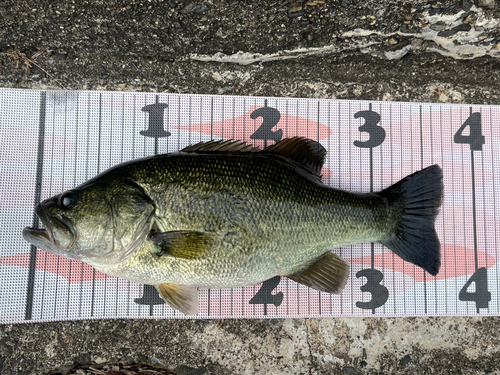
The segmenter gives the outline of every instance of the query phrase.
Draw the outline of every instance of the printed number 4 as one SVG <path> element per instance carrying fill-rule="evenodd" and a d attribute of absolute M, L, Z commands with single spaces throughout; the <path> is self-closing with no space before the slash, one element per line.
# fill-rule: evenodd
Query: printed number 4
<path fill-rule="evenodd" d="M 491 294 L 488 290 L 488 286 L 487 271 L 485 267 L 483 267 L 478 269 L 469 279 L 459 293 L 459 301 L 468 301 L 475 302 L 478 314 L 480 308 L 488 308 L 491 300 Z M 475 285 L 475 292 L 469 292 L 468 289 L 473 282 Z"/>
<path fill-rule="evenodd" d="M 275 294 L 272 294 L 272 291 L 277 287 L 280 282 L 281 278 L 280 276 L 276 276 L 264 282 L 259 290 L 249 302 L 251 304 L 264 304 L 264 315 L 267 315 L 267 304 L 272 304 L 277 307 L 281 305 L 284 296 L 282 292 L 279 292 Z"/>
<path fill-rule="evenodd" d="M 454 135 L 454 142 L 460 144 L 469 144 L 471 150 L 476 151 L 482 151 L 482 146 L 485 142 L 485 138 L 482 134 L 481 119 L 481 113 L 477 112 L 471 114 Z M 469 129 L 469 135 L 463 135 L 463 132 L 468 125 Z"/>

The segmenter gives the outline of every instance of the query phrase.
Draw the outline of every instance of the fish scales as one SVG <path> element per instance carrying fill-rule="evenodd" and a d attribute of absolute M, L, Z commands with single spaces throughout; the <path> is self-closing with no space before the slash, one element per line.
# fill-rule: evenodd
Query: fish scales
<path fill-rule="evenodd" d="M 223 154 L 187 155 L 179 154 L 160 157 L 126 166 L 116 172 L 137 182 L 155 204 L 157 217 L 163 231 L 190 230 L 211 233 L 217 238 L 217 245 L 199 259 L 191 260 L 154 256 L 153 246 L 146 246 L 124 263 L 100 269 L 106 273 L 120 275 L 134 270 L 131 278 L 152 284 L 166 282 L 216 287 L 236 287 L 261 282 L 277 275 L 291 274 L 326 251 L 346 244 L 375 241 L 381 238 L 387 230 L 388 205 L 381 198 L 374 195 L 363 196 L 327 187 L 304 173 L 298 172 L 299 167 L 281 158 L 255 154 L 244 154 L 228 156 Z"/>

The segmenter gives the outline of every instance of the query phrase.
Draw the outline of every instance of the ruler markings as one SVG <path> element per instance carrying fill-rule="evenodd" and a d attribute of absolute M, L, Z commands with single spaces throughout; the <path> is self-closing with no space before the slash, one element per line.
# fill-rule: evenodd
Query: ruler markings
<path fill-rule="evenodd" d="M 493 140 L 495 139 L 493 131 L 493 117 L 491 111 L 491 106 L 490 108 L 489 114 L 490 124 L 490 137 L 491 137 L 490 141 L 491 153 L 492 173 L 493 179 L 492 177 L 493 193 L 493 204 L 494 212 L 496 212 L 496 206 L 497 208 L 496 199 L 496 187 L 495 183 L 496 177 L 495 172 L 494 155 Z M 494 224 L 495 242 L 494 240 L 495 247 L 496 261 L 499 257 L 499 249 L 497 241 L 498 236 L 497 229 L 497 225 L 496 214 L 493 218 Z M 498 290 L 499 281 L 498 270 L 498 266 L 496 266 L 497 271 L 496 274 L 496 285 Z M 500 299 L 497 294 L 497 314 L 500 309 Z"/>
<path fill-rule="evenodd" d="M 422 109 L 422 105 L 420 105 L 419 108 L 419 119 L 420 141 L 420 158 L 421 162 L 420 169 L 424 169 L 424 164 L 423 160 L 424 156 L 423 143 L 423 128 Z M 423 282 L 424 291 L 424 311 L 426 315 L 427 313 L 427 278 L 425 270 L 423 273 L 424 283 Z M 428 113 L 432 113 L 431 109 Z"/>
<path fill-rule="evenodd" d="M 462 146 L 457 158 L 451 159 L 451 166 L 445 171 L 449 175 L 451 171 L 451 180 L 452 181 L 447 180 L 448 185 L 451 182 L 451 189 L 455 204 L 452 204 L 450 208 L 452 212 L 453 222 L 457 223 L 456 218 L 459 224 L 460 222 L 464 229 L 463 239 L 457 231 L 459 228 L 454 226 L 451 228 L 447 220 L 445 220 L 445 212 L 443 212 L 442 225 L 443 223 L 443 232 L 441 236 L 444 245 L 446 243 L 447 237 L 447 228 L 452 229 L 455 256 L 451 263 L 450 263 L 455 270 L 454 275 L 460 275 L 464 257 L 466 262 L 471 258 L 471 252 L 467 253 L 460 250 L 462 240 L 464 248 L 468 248 L 467 244 L 473 242 L 474 254 L 474 268 L 477 272 L 484 262 L 486 267 L 491 267 L 490 261 L 488 255 L 491 244 L 495 243 L 495 256 L 498 256 L 496 246 L 497 242 L 496 213 L 496 197 L 494 193 L 496 181 L 495 176 L 496 170 L 494 162 L 495 157 L 493 152 L 495 152 L 493 142 L 490 146 L 492 155 L 491 167 L 493 178 L 491 183 L 494 187 L 487 187 L 486 171 L 487 165 L 486 155 L 482 153 L 478 156 L 471 147 L 471 154 L 470 158 L 471 168 L 471 172 L 470 176 L 467 176 L 465 165 L 467 159 Z M 68 97 L 68 93 L 65 93 L 66 101 L 61 101 L 61 98 L 54 95 L 52 121 L 54 127 L 56 123 L 63 125 L 63 128 L 58 127 L 60 133 L 62 133 L 63 140 L 61 145 L 59 139 L 56 139 L 56 132 L 53 132 L 52 138 L 52 147 L 51 151 L 52 157 L 50 163 L 51 167 L 50 172 L 49 192 L 52 194 L 55 190 L 55 186 L 51 186 L 56 176 L 52 174 L 56 169 L 61 168 L 58 175 L 62 180 L 63 185 L 68 177 L 66 174 L 66 169 L 71 163 L 70 158 L 75 158 L 74 164 L 70 167 L 73 169 L 73 184 L 81 178 L 77 176 L 77 164 L 80 159 L 78 155 L 82 146 L 80 141 L 86 139 L 81 137 L 87 137 L 87 145 L 83 148 L 87 150 L 85 170 L 85 177 L 88 178 L 90 165 L 89 154 L 90 153 L 89 140 L 92 136 L 90 133 L 90 124 L 92 120 L 91 115 L 91 107 L 90 98 L 94 97 L 91 93 L 84 97 L 87 99 L 87 106 L 82 106 L 80 109 L 80 101 L 83 99 L 77 92 L 76 97 Z M 48 312 L 52 318 L 57 318 L 63 316 L 69 318 L 76 314 L 79 316 L 86 316 L 86 310 L 82 304 L 86 294 L 85 290 L 82 285 L 84 278 L 84 269 L 83 264 L 76 269 L 76 263 L 72 260 L 63 264 L 59 258 L 52 260 L 44 254 L 45 258 L 44 260 L 45 264 L 43 276 L 44 283 L 41 285 L 43 290 L 41 291 L 42 295 L 41 301 L 40 319 L 46 319 Z M 380 313 L 385 314 L 390 313 L 391 310 L 395 313 L 402 307 L 405 314 L 421 314 L 423 310 L 424 314 L 433 313 L 458 313 L 465 310 L 468 313 L 472 313 L 471 307 L 469 303 L 462 304 L 455 298 L 456 303 L 455 310 L 450 309 L 450 303 L 441 303 L 438 301 L 439 295 L 444 295 L 445 299 L 450 292 L 449 287 L 451 287 L 449 278 L 455 278 L 455 289 L 458 293 L 459 287 L 458 283 L 458 277 L 448 274 L 451 269 L 447 267 L 443 267 L 444 275 L 444 280 L 438 279 L 435 277 L 431 279 L 424 273 L 419 269 L 418 270 L 412 265 L 408 270 L 408 265 L 402 264 L 402 281 L 403 285 L 402 292 L 402 299 L 393 298 L 394 307 L 390 307 L 384 303 L 380 306 L 384 309 L 380 309 Z M 420 165 L 418 169 L 423 169 L 425 162 L 424 158 L 429 157 L 431 163 L 437 162 L 444 163 L 445 161 L 442 152 L 438 162 L 438 156 L 433 153 L 439 152 L 439 144 L 441 144 L 441 150 L 443 150 L 443 136 L 437 142 L 432 133 L 426 136 L 427 132 L 424 133 L 424 128 L 435 129 L 443 128 L 447 122 L 444 118 L 444 112 L 448 118 L 453 112 L 455 107 L 453 106 L 448 107 L 445 112 L 441 105 L 438 109 L 440 113 L 436 116 L 439 118 L 439 124 L 433 124 L 436 122 L 436 117 L 433 111 L 435 110 L 432 105 L 427 106 L 410 104 L 411 112 L 415 114 L 418 110 L 419 125 L 418 129 L 414 127 L 417 116 L 410 115 L 409 122 L 410 129 L 410 134 L 403 134 L 403 132 L 400 132 L 401 144 L 404 145 L 409 146 L 409 152 L 412 169 L 413 171 L 418 162 L 416 142 L 414 146 L 413 141 L 417 141 L 416 137 L 417 133 L 413 134 L 414 131 L 419 131 Z M 98 135 L 97 160 L 97 168 L 99 173 L 101 169 L 101 165 L 104 161 L 104 150 L 101 149 L 101 142 L 104 136 L 110 136 L 110 150 L 109 148 L 110 158 L 106 164 L 112 165 L 115 157 L 119 157 L 120 161 L 124 160 L 125 137 L 124 133 L 126 125 L 125 116 L 126 106 L 124 94 L 121 95 L 121 103 L 116 101 L 114 96 L 109 97 L 100 93 L 99 95 L 98 116 L 98 122 L 99 130 Z M 382 183 L 382 188 L 387 187 L 384 185 L 389 185 L 386 180 L 384 171 L 390 172 L 390 180 L 392 184 L 396 180 L 399 180 L 392 174 L 397 170 L 393 164 L 397 158 L 394 157 L 395 148 L 393 146 L 393 140 L 392 132 L 395 127 L 393 125 L 393 115 L 398 112 L 393 110 L 393 104 L 389 104 L 387 108 L 380 103 L 376 104 L 368 103 L 370 111 L 381 113 L 384 117 L 385 118 L 384 122 L 388 121 L 389 125 L 390 139 L 387 141 L 390 142 L 390 150 L 386 150 L 390 155 L 386 154 L 385 150 L 381 149 L 377 152 L 373 152 L 373 147 L 369 147 L 369 152 L 367 156 L 369 157 L 370 168 L 369 172 L 370 192 L 381 189 L 377 186 L 375 190 L 375 165 L 377 162 L 377 169 L 380 165 L 380 180 Z M 272 108 L 271 105 L 278 106 L 285 104 L 280 110 L 285 109 L 287 115 L 284 122 L 285 128 L 284 130 L 285 136 L 288 136 L 289 129 L 289 125 L 288 113 L 294 111 L 293 106 L 295 105 L 297 135 L 299 132 L 299 114 L 305 112 L 306 135 L 309 136 L 311 131 L 316 130 L 316 137 L 319 141 L 321 136 L 320 123 L 322 120 L 327 123 L 329 128 L 333 128 L 331 122 L 330 112 L 331 102 L 324 106 L 322 101 L 314 101 L 317 103 L 315 115 L 311 105 L 312 105 L 309 101 L 305 103 L 295 100 L 293 105 L 290 106 L 288 98 L 284 103 L 280 103 L 277 101 L 270 102 L 265 98 L 265 106 Z M 90 310 L 91 316 L 113 316 L 117 316 L 123 313 L 119 301 L 121 295 L 118 290 L 121 284 L 119 283 L 118 279 L 114 279 L 113 283 L 108 282 L 107 278 L 103 279 L 104 290 L 102 290 L 102 285 L 97 283 L 98 279 L 95 269 L 92 269 L 92 294 Z M 297 306 L 296 312 L 300 315 L 307 314 L 318 314 L 321 316 L 328 316 L 334 313 L 334 311 L 339 311 L 343 315 L 346 311 L 344 304 L 347 302 L 345 293 L 339 297 L 327 296 L 330 300 L 330 311 L 324 309 L 327 307 L 322 299 L 322 294 L 318 292 L 311 292 L 309 288 L 305 288 L 297 287 L 297 294 L 295 299 Z M 232 137 L 236 137 L 237 126 L 240 127 L 243 125 L 243 140 L 246 136 L 246 116 L 242 116 L 243 123 L 236 123 L 236 109 L 237 103 L 235 98 L 229 99 L 232 106 L 227 103 L 224 98 L 215 105 L 216 98 L 212 97 L 210 98 L 211 122 L 211 132 L 210 136 L 213 140 L 215 129 L 214 118 L 219 117 L 217 113 L 222 113 L 221 118 L 221 122 L 216 126 L 220 126 L 218 131 L 222 132 L 222 138 L 227 137 L 230 129 L 226 129 L 230 121 L 232 125 Z M 218 295 L 210 295 L 211 291 L 208 291 L 209 297 L 208 303 L 207 303 L 209 312 L 211 312 L 213 316 L 218 316 L 225 313 L 222 311 L 229 311 L 229 315 L 234 315 L 237 311 L 234 304 L 236 301 L 236 291 L 232 288 L 230 288 L 227 295 L 220 289 Z M 50 267 L 54 267 L 56 273 L 63 272 L 63 267 L 68 270 L 70 274 L 77 271 L 79 274 L 78 279 L 80 280 L 79 295 L 76 299 L 79 299 L 78 309 L 73 310 L 69 308 L 69 306 L 64 307 L 63 304 L 65 301 L 69 305 L 70 300 L 76 296 L 72 290 L 71 282 L 68 283 L 68 289 L 64 294 L 59 295 L 66 286 L 63 286 L 58 277 L 52 278 L 46 278 L 46 275 L 49 271 Z M 180 128 L 181 122 L 181 114 L 187 109 L 188 134 L 177 134 L 177 144 L 178 148 L 181 148 L 181 140 L 190 143 L 192 139 L 193 125 L 192 119 L 193 111 L 193 105 L 194 96 L 188 96 L 185 103 L 179 95 L 173 95 L 177 97 L 177 122 Z M 348 153 L 342 153 L 342 148 L 339 144 L 338 149 L 339 171 L 343 160 L 345 164 L 342 168 L 346 168 L 349 173 L 349 182 L 348 184 L 351 190 L 354 183 L 352 174 L 353 170 L 352 165 L 349 161 L 353 155 L 357 155 L 356 153 L 351 151 L 350 146 Z M 461 195 L 462 201 L 466 203 L 468 199 L 467 198 L 465 190 L 468 185 L 472 187 L 471 191 L 471 195 L 467 196 L 473 201 L 469 201 L 473 205 L 471 207 L 473 219 L 472 232 L 467 227 L 465 219 L 466 212 L 465 208 L 460 210 L 460 214 L 457 210 Z M 341 125 L 343 114 L 352 114 L 352 111 L 351 102 L 347 102 L 347 111 L 342 107 L 342 103 L 339 101 L 337 106 L 338 110 L 337 117 L 339 122 L 338 126 L 338 136 L 340 140 L 343 137 Z M 482 205 L 484 209 L 487 203 L 489 194 L 491 188 L 493 188 L 493 196 L 491 199 L 493 202 L 494 212 L 493 217 L 494 223 L 487 217 L 485 208 L 482 215 L 476 210 Z M 351 277 L 351 313 L 354 313 L 353 305 L 357 298 L 361 295 L 361 301 L 368 302 L 371 300 L 366 293 L 359 293 L 356 286 L 354 289 L 353 280 Z M 468 106 L 469 117 L 476 113 L 481 114 L 482 120 L 490 122 L 489 126 L 492 137 L 493 136 L 492 113 L 491 115 L 492 109 L 489 110 L 489 117 L 488 119 L 487 114 L 481 107 L 478 112 L 474 112 L 474 107 Z M 385 288 L 388 287 L 392 290 L 397 287 L 400 279 L 396 277 L 396 272 L 392 270 L 392 283 L 387 283 L 386 279 L 381 280 L 379 285 Z M 292 285 L 285 279 L 286 285 L 282 285 L 282 288 L 286 290 L 287 295 L 286 314 L 294 313 L 289 302 L 294 300 L 293 298 L 287 298 L 292 291 L 290 287 Z M 375 249 L 375 244 L 371 243 L 370 246 L 370 261 L 369 268 L 376 271 L 376 264 L 375 259 L 377 259 Z M 397 265 L 396 260 L 393 254 L 391 263 L 388 263 L 384 256 L 380 258 L 380 265 L 383 269 L 387 269 L 384 267 L 392 267 L 394 270 Z M 480 307 L 478 307 L 476 302 L 476 313 L 485 313 L 489 314 L 493 313 L 499 309 L 499 302 L 497 297 L 497 302 L 495 308 L 491 305 L 487 305 L 487 310 L 479 311 Z M 363 254 L 365 248 L 363 244 L 360 246 L 350 246 L 351 258 L 355 259 L 359 251 L 358 249 L 361 248 L 361 254 Z M 360 150 L 359 156 L 360 158 L 360 167 L 361 177 L 366 173 L 366 165 L 363 169 L 363 160 L 367 160 L 363 156 L 365 153 Z M 462 170 L 463 182 L 460 186 L 455 183 L 456 171 Z M 427 155 L 424 149 L 424 141 L 427 142 L 425 138 L 430 137 L 430 155 Z M 87 134 L 80 132 L 79 123 L 83 120 L 87 122 Z M 278 315 L 285 313 L 285 308 L 282 310 L 275 304 L 272 315 Z M 474 279 L 474 275 L 470 276 L 466 277 L 473 282 L 477 288 L 484 279 Z M 417 293 L 417 278 L 423 278 L 423 289 L 419 290 L 424 292 Z M 406 173 L 403 172 L 403 152 L 400 152 L 401 163 L 400 164 L 400 177 L 402 178 Z M 409 275 L 413 274 L 413 286 L 407 285 L 407 272 L 410 272 Z M 105 125 L 111 127 L 105 131 L 104 126 L 105 117 L 111 113 L 110 122 Z M 349 144 L 351 144 L 351 121 L 349 117 L 348 122 L 348 132 Z M 155 138 L 154 149 L 155 154 L 159 152 L 160 146 L 158 142 L 158 138 Z M 330 152 L 332 152 L 332 136 L 329 136 L 326 141 Z M 58 147 L 62 146 L 62 154 L 58 161 L 55 153 Z M 53 299 L 53 310 L 47 308 L 47 298 Z M 457 130 L 456 125 L 452 121 L 450 125 L 446 125 L 451 127 L 452 136 Z M 464 124 L 464 111 L 458 111 L 459 117 L 458 119 Z M 366 179 L 356 181 L 357 186 L 361 187 L 367 183 Z M 489 229 L 490 223 L 495 225 L 494 231 L 490 231 L 491 235 L 489 238 L 488 235 L 487 226 Z M 97 314 L 99 303 L 103 303 L 103 314 Z M 132 154 L 135 158 L 135 135 L 132 141 Z M 218 309 L 214 310 L 212 305 L 219 297 Z M 262 309 L 256 309 L 254 305 L 254 315 L 258 315 L 262 313 Z M 314 130 L 313 121 L 310 116 L 316 117 L 317 128 Z M 111 306 L 105 306 L 115 298 L 114 305 L 112 309 L 113 311 L 110 310 Z M 399 105 L 399 110 L 400 125 L 402 118 L 401 111 L 403 110 L 402 105 Z M 391 165 L 388 170 L 385 167 L 385 155 L 388 164 L 390 160 Z M 53 288 L 52 284 L 55 285 L 55 290 L 49 296 L 48 292 L 49 288 Z M 73 100 L 77 100 L 76 107 L 76 112 L 74 112 L 75 109 L 71 107 Z M 231 119 L 223 117 L 226 111 L 229 111 L 230 116 L 232 115 Z M 121 140 L 121 144 L 115 146 L 114 139 Z M 128 289 L 127 287 L 128 296 L 130 296 L 131 287 L 129 282 Z M 147 155 L 149 147 L 144 147 L 144 155 Z M 111 287 L 111 289 L 115 288 L 115 292 L 111 291 L 108 292 L 106 286 Z M 116 111 L 118 103 L 121 105 L 121 112 Z M 203 98 L 202 96 L 198 105 L 203 107 Z M 173 314 L 171 310 L 167 310 L 163 315 Z M 498 271 L 496 271 L 495 277 L 498 286 Z M 128 301 L 126 315 L 130 314 Z M 266 314 L 268 309 L 265 303 L 263 307 Z M 267 147 L 268 139 L 263 139 L 265 147 L 266 145 Z M 134 129 L 135 127 L 135 111 L 132 110 L 134 118 Z M 150 305 L 150 313 L 152 316 L 153 305 Z M 245 311 L 245 307 L 242 303 L 242 315 Z M 200 121 L 202 118 L 203 108 L 201 109 L 200 116 Z M 466 292 L 476 297 L 473 292 L 469 292 L 465 289 Z M 119 127 L 122 127 L 122 133 L 119 135 Z M 433 287 L 427 284 L 427 282 L 433 282 Z M 254 121 L 254 131 L 257 126 L 255 119 Z M 257 100 L 254 98 L 255 104 L 255 108 L 257 108 Z M 340 249 L 340 254 L 344 253 L 344 249 Z M 246 106 L 246 100 L 243 98 L 244 106 Z M 478 187 L 476 183 L 482 184 L 482 187 Z M 485 249 L 481 248 L 482 253 L 480 253 L 479 245 Z M 167 101 L 169 100 L 171 95 L 167 95 Z M 305 104 L 301 111 L 301 103 Z M 162 306 L 161 310 L 165 311 L 165 306 Z M 453 141 L 449 140 L 452 147 L 453 147 Z M 170 118 L 168 118 L 166 123 L 170 123 Z M 331 179 L 329 184 L 333 184 L 333 179 Z M 375 308 L 373 308 L 371 313 L 375 313 Z M 272 296 L 272 289 L 268 291 Z M 32 298 L 32 312 L 33 310 L 33 296 Z M 340 307 L 336 304 L 340 300 Z M 363 316 L 367 312 L 361 311 Z M 107 110 L 106 115 L 104 114 L 103 110 Z M 87 110 L 87 119 L 84 114 Z M 165 146 L 168 150 L 168 141 Z M 470 177 L 470 182 L 467 181 L 467 177 Z M 175 312 L 173 315 L 177 316 L 179 314 Z M 462 160 L 461 165 L 456 165 L 460 163 L 460 159 Z M 302 302 L 307 302 L 307 307 L 303 305 L 306 304 Z M 329 169 L 331 169 L 329 161 L 328 163 Z M 244 287 L 240 292 L 244 293 Z M 303 300 L 305 296 L 307 296 L 307 300 Z M 63 297 L 64 301 L 58 301 Z M 46 305 L 44 313 L 44 301 Z M 134 97 L 134 108 L 135 106 L 135 94 Z M 200 131 L 200 140 L 202 140 L 201 133 Z M 470 130 L 473 130 L 469 123 Z M 447 134 L 451 131 L 444 131 Z M 398 301 L 403 302 L 402 306 Z M 377 127 L 382 127 L 382 125 L 377 125 Z M 459 250 L 460 254 L 455 253 Z M 54 282 L 49 282 L 50 280 L 54 280 Z M 316 294 L 318 298 L 316 303 Z M 453 153 L 449 155 L 453 157 Z M 480 156 L 480 160 L 476 159 Z M 476 168 L 478 164 L 480 168 Z M 480 170 L 482 174 L 478 174 Z M 435 301 L 431 301 L 433 297 Z M 215 110 L 214 106 L 218 107 Z M 59 113 L 63 110 L 60 116 Z M 388 113 L 388 118 L 385 117 Z M 255 294 L 255 286 L 254 289 L 254 296 Z M 226 300 L 222 301 L 223 297 Z M 140 305 L 138 310 L 141 310 Z M 461 213 L 462 218 L 459 217 Z M 351 266 L 351 273 L 353 269 Z M 76 125 L 75 129 L 72 128 Z M 74 154 L 72 153 L 75 148 Z M 340 178 L 339 181 L 339 187 L 340 185 Z M 108 108 L 109 105 L 112 108 Z M 438 146 L 437 150 L 435 146 Z M 410 139 L 408 140 L 408 135 Z M 44 187 L 42 186 L 40 190 Z"/>
<path fill-rule="evenodd" d="M 46 102 L 46 91 L 42 91 L 40 94 L 39 113 L 39 122 L 37 160 L 36 178 L 34 202 L 36 204 L 40 202 L 43 170 L 43 162 L 45 139 Z M 32 319 L 35 282 L 35 276 L 37 256 L 37 249 L 34 245 L 30 245 L 30 251 L 29 266 L 27 284 L 25 316 L 25 320 L 30 320 Z M 33 228 L 39 228 L 40 224 L 38 216 L 33 214 L 32 224 Z"/>

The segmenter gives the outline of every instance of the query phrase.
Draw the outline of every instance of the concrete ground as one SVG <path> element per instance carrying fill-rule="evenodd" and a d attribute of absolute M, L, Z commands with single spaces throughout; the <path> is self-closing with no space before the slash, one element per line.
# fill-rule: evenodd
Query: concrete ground
<path fill-rule="evenodd" d="M 300 1 L 271 0 L 267 1 L 95 0 L 41 2 L 5 0 L 0 3 L 0 86 L 7 87 L 113 90 L 214 94 L 497 104 L 499 100 L 500 64 L 500 10 L 495 1 L 368 0 Z M 500 318 L 426 317 L 411 318 L 232 320 L 218 321 L 184 320 L 110 320 L 11 325 L 0 326 L 0 374 L 114 374 L 107 365 L 117 365 L 113 371 L 125 374 L 124 365 L 149 364 L 151 375 L 154 367 L 167 369 L 176 374 L 393 374 L 500 374 Z M 136 367 L 128 367 L 129 373 L 139 373 Z"/>

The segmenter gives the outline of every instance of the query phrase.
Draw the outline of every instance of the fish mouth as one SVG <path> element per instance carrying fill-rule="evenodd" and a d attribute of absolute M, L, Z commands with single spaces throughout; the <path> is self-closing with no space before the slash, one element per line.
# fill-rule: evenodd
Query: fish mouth
<path fill-rule="evenodd" d="M 41 203 L 35 207 L 35 212 L 41 221 L 44 228 L 35 228 L 27 227 L 23 229 L 23 238 L 28 242 L 38 248 L 60 255 L 67 257 L 70 255 L 67 251 L 73 244 L 76 237 L 73 226 L 70 220 L 61 215 L 54 215 L 46 212 Z"/>

